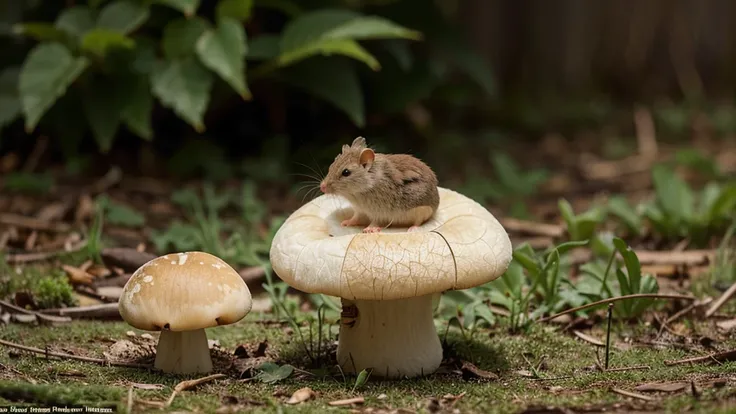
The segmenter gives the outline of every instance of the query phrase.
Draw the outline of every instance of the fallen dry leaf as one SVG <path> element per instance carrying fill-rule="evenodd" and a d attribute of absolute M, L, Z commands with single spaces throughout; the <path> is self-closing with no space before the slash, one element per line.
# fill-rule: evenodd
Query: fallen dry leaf
<path fill-rule="evenodd" d="M 165 386 L 162 384 L 156 384 L 136 383 L 131 383 L 130 386 L 131 386 L 138 389 L 149 390 L 156 390 L 163 389 Z"/>
<path fill-rule="evenodd" d="M 519 370 L 514 372 L 516 373 L 516 374 L 523 377 L 530 378 L 535 378 L 535 376 L 531 371 L 527 370 Z"/>
<path fill-rule="evenodd" d="M 99 278 L 107 277 L 107 276 L 111 275 L 112 272 L 107 267 L 100 265 L 95 264 L 95 265 L 90 266 L 87 270 L 87 272 Z"/>
<path fill-rule="evenodd" d="M 26 251 L 28 251 L 33 250 L 36 245 L 36 242 L 38 238 L 38 232 L 34 230 L 28 237 L 26 240 L 24 247 Z"/>
<path fill-rule="evenodd" d="M 90 260 L 87 260 L 79 266 L 79 269 L 83 270 L 86 272 L 93 264 L 94 263 Z"/>
<path fill-rule="evenodd" d="M 67 265 L 61 265 L 62 269 L 67 273 L 69 280 L 72 284 L 76 284 L 91 285 L 94 279 L 94 276 L 79 268 L 73 266 Z"/>
<path fill-rule="evenodd" d="M 68 202 L 57 201 L 42 207 L 36 215 L 37 219 L 45 221 L 52 221 L 61 220 L 72 205 Z"/>
<path fill-rule="evenodd" d="M 671 392 L 675 392 L 683 390 L 688 387 L 689 383 L 675 382 L 669 383 L 649 383 L 640 385 L 634 388 L 638 391 L 648 391 Z"/>
<path fill-rule="evenodd" d="M 328 403 L 328 405 L 333 406 L 348 406 L 352 405 L 363 404 L 365 401 L 364 397 L 355 397 L 353 398 L 345 399 L 332 401 Z"/>
<path fill-rule="evenodd" d="M 290 398 L 285 403 L 290 405 L 297 404 L 307 401 L 314 397 L 315 395 L 314 391 L 308 387 L 303 388 L 299 389 L 292 394 Z"/>
<path fill-rule="evenodd" d="M 717 322 L 716 324 L 719 330 L 725 333 L 729 332 L 735 329 L 736 329 L 736 318 L 734 319 L 726 320 Z"/>
<path fill-rule="evenodd" d="M 83 194 L 79 199 L 75 213 L 75 222 L 80 223 L 92 217 L 94 210 L 94 203 L 91 197 L 87 194 Z"/>
<path fill-rule="evenodd" d="M 489 380 L 495 380 L 499 378 L 496 374 L 489 371 L 483 370 L 477 367 L 470 362 L 464 361 L 461 367 L 462 372 L 465 379 L 477 378 Z"/>
<path fill-rule="evenodd" d="M 215 374 L 192 380 L 188 380 L 180 382 L 175 386 L 174 390 L 165 404 L 165 407 L 169 407 L 172 403 L 176 396 L 181 392 L 197 386 L 217 379 L 227 377 L 223 374 Z"/>

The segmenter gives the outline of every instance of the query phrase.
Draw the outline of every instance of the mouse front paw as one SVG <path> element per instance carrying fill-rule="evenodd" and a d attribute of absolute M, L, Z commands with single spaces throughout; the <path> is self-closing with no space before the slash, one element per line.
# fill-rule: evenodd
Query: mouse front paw
<path fill-rule="evenodd" d="M 382 229 L 381 227 L 373 226 L 368 226 L 361 231 L 364 233 L 377 233 L 381 231 Z"/>
<path fill-rule="evenodd" d="M 419 229 L 419 226 L 414 225 L 416 226 L 412 226 L 408 228 L 407 232 L 414 232 L 419 231 L 420 227 Z"/>
<path fill-rule="evenodd" d="M 346 227 L 352 226 L 356 226 L 359 224 L 359 220 L 351 218 L 351 219 L 344 220 L 341 222 L 341 226 Z"/>

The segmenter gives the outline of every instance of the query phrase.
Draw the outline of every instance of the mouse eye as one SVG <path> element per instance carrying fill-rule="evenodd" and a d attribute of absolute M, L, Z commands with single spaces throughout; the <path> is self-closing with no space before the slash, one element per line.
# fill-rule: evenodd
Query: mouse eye
<path fill-rule="evenodd" d="M 344 169 L 341 174 L 344 177 L 346 177 L 350 175 L 351 173 L 349 169 Z"/>

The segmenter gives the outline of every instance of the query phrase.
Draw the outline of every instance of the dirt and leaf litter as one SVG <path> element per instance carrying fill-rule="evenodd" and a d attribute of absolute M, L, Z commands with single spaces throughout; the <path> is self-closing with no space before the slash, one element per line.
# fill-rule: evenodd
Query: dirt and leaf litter
<path fill-rule="evenodd" d="M 642 409 L 679 411 L 733 402 L 734 332 L 732 279 L 723 278 L 693 300 L 691 291 L 729 263 L 717 242 L 699 240 L 697 221 L 709 218 L 672 214 L 674 205 L 688 200 L 648 189 L 669 175 L 668 169 L 650 175 L 651 158 L 636 157 L 612 162 L 595 159 L 575 164 L 586 180 L 560 179 L 553 193 L 543 187 L 537 200 L 528 203 L 536 217 L 515 218 L 500 217 L 518 248 L 526 242 L 543 251 L 571 239 L 581 239 L 599 234 L 601 229 L 622 231 L 640 263 L 640 273 L 655 276 L 659 295 L 683 295 L 689 299 L 659 299 L 650 303 L 643 314 L 628 308 L 642 323 L 638 326 L 616 318 L 609 341 L 605 306 L 577 310 L 542 323 L 531 323 L 541 315 L 519 317 L 518 303 L 491 300 L 475 291 L 459 302 L 444 300 L 457 319 L 438 314 L 437 323 L 445 343 L 445 361 L 437 373 L 423 380 L 393 383 L 342 376 L 334 367 L 334 343 L 324 339 L 322 360 L 314 362 L 304 356 L 302 341 L 314 342 L 317 336 L 304 315 L 316 312 L 307 295 L 296 297 L 303 302 L 283 302 L 298 321 L 297 327 L 274 317 L 282 307 L 267 295 L 262 310 L 233 327 L 216 328 L 209 339 L 218 377 L 172 378 L 149 371 L 156 334 L 137 332 L 116 321 L 101 323 L 99 319 L 116 319 L 117 297 L 132 272 L 154 256 L 159 246 L 176 247 L 173 241 L 201 235 L 187 226 L 187 208 L 198 207 L 186 193 L 173 201 L 171 184 L 141 185 L 112 174 L 55 200 L 0 195 L 0 227 L 0 240 L 9 269 L 29 279 L 54 271 L 56 279 L 42 286 L 29 286 L 3 301 L 1 339 L 30 349 L 8 348 L 0 357 L 4 378 L 49 387 L 56 383 L 101 384 L 108 389 L 78 398 L 111 400 L 141 408 L 242 410 L 255 410 L 276 405 L 320 412 L 329 408 L 377 412 L 439 412 L 488 410 L 542 412 Z M 573 286 L 582 285 L 597 270 L 587 265 L 599 260 L 594 243 L 570 249 L 563 264 Z M 542 303 L 559 299 L 580 300 L 577 295 L 599 292 L 566 290 L 561 295 L 550 285 L 534 294 Z M 602 189 L 626 189 L 626 203 L 617 198 L 604 210 L 594 208 L 607 200 L 589 195 Z M 258 287 L 266 274 L 262 265 L 243 265 L 240 274 L 250 286 Z M 99 239 L 92 230 L 100 204 L 106 219 Z M 524 276 L 536 268 L 539 275 L 555 275 L 543 268 L 550 255 L 538 256 L 543 266 L 523 268 Z M 506 282 L 505 290 L 527 293 L 532 285 Z M 616 261 L 608 278 L 618 280 L 618 267 L 626 277 L 630 269 Z M 630 203 L 651 198 L 644 217 Z M 222 192 L 210 191 L 209 199 L 217 204 Z M 615 229 L 608 228 L 604 216 L 616 218 Z M 65 292 L 56 281 L 64 279 L 73 290 Z M 561 193 L 570 200 L 571 210 L 557 199 Z M 51 291 L 51 307 L 39 303 Z M 268 226 L 258 226 L 258 237 L 268 233 Z M 670 227 L 662 214 L 681 223 Z M 337 319 L 332 319 L 332 336 L 337 333 Z M 657 156 L 672 156 L 660 146 Z M 641 226 L 648 220 L 660 226 Z M 678 193 L 687 194 L 678 181 Z M 223 214 L 238 214 L 224 207 Z M 629 294 L 646 293 L 630 289 Z"/>

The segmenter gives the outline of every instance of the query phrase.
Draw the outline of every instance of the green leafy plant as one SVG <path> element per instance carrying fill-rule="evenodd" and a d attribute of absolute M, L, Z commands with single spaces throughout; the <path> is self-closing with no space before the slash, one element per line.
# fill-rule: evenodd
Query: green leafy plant
<path fill-rule="evenodd" d="M 733 220 L 736 207 L 736 185 L 732 183 L 722 184 L 715 182 L 708 183 L 698 195 L 677 175 L 673 169 L 664 165 L 656 165 L 652 171 L 652 177 L 655 194 L 654 202 L 646 205 L 644 215 L 656 232 L 666 239 L 674 239 L 687 236 L 696 245 L 703 245 L 707 243 L 714 231 L 719 228 L 726 228 Z"/>
<path fill-rule="evenodd" d="M 127 227 L 142 227 L 145 223 L 145 216 L 132 208 L 122 204 L 113 201 L 108 196 L 103 194 L 97 197 L 96 202 L 102 211 L 107 223 Z"/>
<path fill-rule="evenodd" d="M 527 197 L 534 195 L 539 185 L 548 179 L 548 171 L 541 169 L 522 170 L 508 154 L 500 152 L 492 152 L 489 156 L 497 181 L 493 182 L 477 173 L 472 174 L 468 179 L 462 191 L 480 202 L 491 200 L 497 202 L 502 202 L 510 206 L 510 216 L 525 217 L 527 213 L 524 201 Z"/>
<path fill-rule="evenodd" d="M 583 213 L 576 215 L 570 203 L 564 199 L 560 199 L 558 205 L 562 216 L 566 224 L 567 231 L 571 240 L 575 241 L 586 240 L 592 238 L 596 228 L 602 224 L 605 220 L 607 215 L 605 209 L 599 206 L 595 206 Z"/>
<path fill-rule="evenodd" d="M 288 378 L 294 372 L 294 367 L 288 364 L 280 365 L 270 362 L 265 362 L 259 367 L 259 371 L 255 378 L 260 381 L 267 384 L 273 384 Z"/>
<path fill-rule="evenodd" d="M 23 21 L 13 25 L 13 34 L 37 41 L 21 65 L 4 68 L 0 77 L 0 128 L 22 115 L 28 133 L 37 129 L 68 131 L 66 124 L 73 123 L 91 132 L 103 153 L 110 149 L 119 130 L 123 127 L 143 139 L 150 140 L 154 136 L 151 115 L 156 102 L 169 109 L 200 133 L 205 131 L 205 113 L 215 100 L 215 86 L 219 81 L 244 100 L 253 99 L 250 84 L 266 77 L 306 91 L 340 109 L 358 126 L 364 126 L 365 111 L 358 69 L 352 62 L 360 63 L 373 72 L 381 69 L 380 60 L 360 42 L 394 39 L 420 41 L 424 35 L 385 18 L 346 7 L 304 8 L 288 0 L 273 4 L 242 0 L 217 0 L 214 16 L 206 14 L 199 0 L 160 0 L 154 1 L 115 0 L 78 2 L 63 7 L 42 4 L 44 15 L 55 14 L 53 21 Z M 254 17 L 253 8 L 269 8 L 284 14 L 287 20 L 281 32 L 260 34 L 249 39 L 244 26 L 251 24 Z M 83 119 L 57 115 L 76 113 L 71 107 L 81 105 Z M 19 87 L 8 87 L 16 81 Z"/>
<path fill-rule="evenodd" d="M 487 290 L 479 287 L 472 289 L 447 291 L 442 295 L 438 313 L 440 317 L 446 320 L 451 324 L 455 324 L 463 330 L 463 333 L 469 332 L 471 338 L 478 329 L 484 326 L 491 327 L 496 324 L 496 320 L 495 316 L 489 307 L 490 301 Z"/>
<path fill-rule="evenodd" d="M 624 196 L 614 196 L 609 199 L 607 206 L 607 212 L 618 220 L 628 232 L 630 234 L 634 236 L 642 236 L 644 231 L 644 221 L 641 212 L 629 204 Z"/>
<path fill-rule="evenodd" d="M 166 251 L 171 247 L 178 251 L 198 249 L 215 255 L 230 263 L 238 265 L 268 266 L 267 257 L 273 237 L 283 221 L 282 217 L 272 217 L 266 224 L 266 207 L 256 196 L 254 183 L 247 181 L 243 185 L 240 199 L 236 201 L 230 193 L 218 194 L 211 183 L 205 183 L 202 197 L 192 190 L 186 189 L 178 191 L 172 196 L 172 201 L 184 209 L 189 222 L 174 221 L 166 230 L 152 232 L 151 239 L 158 251 Z M 229 219 L 222 214 L 223 210 L 233 206 L 237 207 L 241 214 L 237 220 Z"/>
<path fill-rule="evenodd" d="M 579 292 L 591 301 L 595 301 L 620 296 L 636 294 L 654 294 L 658 292 L 658 283 L 654 276 L 641 273 L 641 267 L 636 253 L 627 245 L 625 241 L 617 237 L 612 237 L 612 248 L 608 260 L 604 261 L 598 259 L 585 264 L 580 267 L 582 275 L 577 285 Z M 650 298 L 638 298 L 618 302 L 614 308 L 614 315 L 618 318 L 629 319 L 638 317 L 654 304 L 654 300 Z M 616 260 L 617 254 L 623 261 L 623 268 Z"/>
<path fill-rule="evenodd" d="M 511 313 L 511 329 L 515 331 L 526 326 L 537 316 L 545 313 L 558 311 L 568 305 L 577 306 L 581 300 L 578 296 L 573 295 L 574 288 L 567 275 L 563 258 L 569 250 L 586 245 L 588 240 L 563 243 L 538 254 L 526 243 L 519 246 L 513 251 L 513 260 L 504 274 L 498 279 L 488 284 L 491 302 L 507 308 Z"/>

